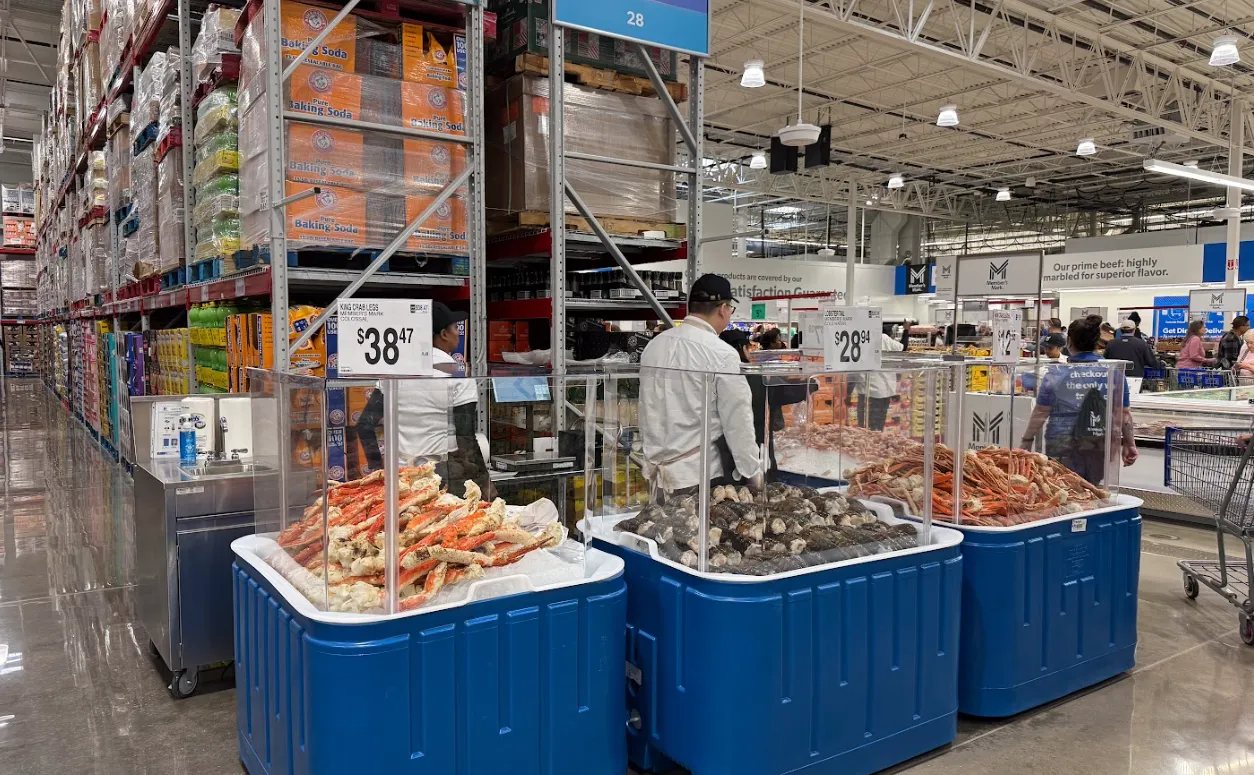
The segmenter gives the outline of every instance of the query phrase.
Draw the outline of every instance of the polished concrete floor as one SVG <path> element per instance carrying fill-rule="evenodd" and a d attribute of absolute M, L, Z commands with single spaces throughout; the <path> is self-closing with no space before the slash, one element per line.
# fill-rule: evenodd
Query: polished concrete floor
<path fill-rule="evenodd" d="M 39 383 L 9 380 L 0 413 L 0 494 L 0 775 L 237 775 L 234 690 L 230 682 L 203 683 L 198 695 L 176 702 L 166 692 L 167 676 L 148 653 L 147 638 L 136 616 L 134 538 L 129 480 L 110 464 L 81 425 L 67 416 Z M 1206 589 L 1195 603 L 1183 597 L 1176 559 L 1213 553 L 1213 540 L 1204 530 L 1147 521 L 1141 573 L 1138 666 L 1128 675 L 1024 716 L 997 722 L 963 719 L 954 745 L 896 768 L 912 775 L 1032 773 L 1171 775 L 1254 775 L 1254 650 L 1238 640 L 1236 610 Z"/>

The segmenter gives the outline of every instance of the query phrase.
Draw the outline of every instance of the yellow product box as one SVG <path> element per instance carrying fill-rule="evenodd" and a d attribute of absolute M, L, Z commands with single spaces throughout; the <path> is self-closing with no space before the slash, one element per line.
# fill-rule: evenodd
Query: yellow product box
<path fill-rule="evenodd" d="M 281 40 L 285 63 L 290 62 L 302 51 L 328 26 L 337 11 L 286 1 L 281 3 Z M 356 68 L 357 17 L 350 13 L 336 25 L 316 50 L 303 60 L 319 68 L 351 72 Z"/>
<path fill-rule="evenodd" d="M 362 186 L 364 172 L 363 137 L 360 131 L 336 129 L 292 122 L 288 128 L 287 180 L 323 185 L 329 184 L 356 188 Z"/>
<path fill-rule="evenodd" d="M 302 64 L 294 72 L 288 85 L 288 109 L 294 112 L 305 113 L 318 116 L 360 120 L 362 105 L 362 77 L 351 73 L 340 72 Z"/>
<path fill-rule="evenodd" d="M 457 78 L 452 43 L 447 47 L 439 41 L 433 32 L 419 24 L 405 23 L 402 27 L 401 39 L 402 43 L 402 78 L 407 81 L 456 88 Z"/>
<path fill-rule="evenodd" d="M 458 144 L 421 139 L 405 139 L 404 146 L 405 183 L 411 189 L 441 189 L 466 168 L 466 148 Z"/>
<path fill-rule="evenodd" d="M 450 196 L 425 220 L 408 240 L 406 249 L 421 252 L 464 254 L 468 252 L 467 210 L 465 201 L 458 196 Z M 413 195 L 406 198 L 406 221 L 411 222 L 431 204 L 436 196 Z"/>
<path fill-rule="evenodd" d="M 269 313 L 253 313 L 249 316 L 252 320 L 250 328 L 253 342 L 257 352 L 257 364 L 262 368 L 270 369 L 274 368 L 272 343 L 273 329 L 272 318 Z"/>
<path fill-rule="evenodd" d="M 325 327 L 319 329 L 312 338 L 297 350 L 290 353 L 291 367 L 294 372 L 309 372 L 315 375 L 322 374 L 326 364 Z M 320 312 L 320 308 L 301 305 L 289 307 L 289 341 L 293 341 L 310 326 Z"/>
<path fill-rule="evenodd" d="M 288 218 L 287 239 L 297 243 L 362 247 L 366 236 L 366 198 L 364 194 L 346 189 L 323 185 L 319 194 L 292 203 L 286 208 Z M 313 188 L 310 184 L 287 182 L 285 196 L 290 197 Z"/>
<path fill-rule="evenodd" d="M 227 316 L 225 323 L 225 346 L 227 357 L 227 364 L 230 369 L 238 364 L 238 346 L 236 338 L 236 329 L 235 322 L 236 314 L 232 314 Z"/>
<path fill-rule="evenodd" d="M 461 92 L 447 88 L 424 83 L 401 82 L 400 86 L 401 98 L 401 115 L 403 127 L 447 134 L 461 135 L 465 133 L 465 122 L 464 101 Z"/>

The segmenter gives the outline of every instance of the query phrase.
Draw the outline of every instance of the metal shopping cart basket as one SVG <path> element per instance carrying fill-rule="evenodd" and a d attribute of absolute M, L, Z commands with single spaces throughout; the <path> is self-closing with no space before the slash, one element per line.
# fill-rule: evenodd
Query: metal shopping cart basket
<path fill-rule="evenodd" d="M 1241 639 L 1248 645 L 1254 646 L 1254 602 L 1250 599 L 1254 584 L 1254 501 L 1250 500 L 1254 492 L 1254 444 L 1250 433 L 1232 429 L 1190 428 L 1167 428 L 1165 440 L 1166 454 L 1165 477 L 1167 486 L 1213 511 L 1215 515 L 1219 556 L 1218 561 L 1181 561 L 1177 564 L 1183 572 L 1185 593 L 1191 599 L 1196 599 L 1202 583 L 1222 595 L 1238 608 Z M 1239 574 L 1230 571 L 1224 545 L 1225 534 L 1236 536 L 1244 546 L 1245 567 Z"/>

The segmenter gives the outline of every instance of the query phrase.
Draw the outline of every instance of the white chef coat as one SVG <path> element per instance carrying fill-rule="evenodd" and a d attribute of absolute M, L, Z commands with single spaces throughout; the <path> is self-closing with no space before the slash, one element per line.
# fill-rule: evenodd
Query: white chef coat
<path fill-rule="evenodd" d="M 457 449 L 451 410 L 455 407 L 476 402 L 478 397 L 475 381 L 470 379 L 449 379 L 449 372 L 457 363 L 449 354 L 438 348 L 432 348 L 432 375 L 443 381 L 427 379 L 398 380 L 398 443 L 401 455 L 408 459 L 415 457 L 441 457 Z"/>
<path fill-rule="evenodd" d="M 750 479 L 762 471 L 754 432 L 751 393 L 736 350 L 718 337 L 712 326 L 701 318 L 689 316 L 677 327 L 662 332 L 647 345 L 641 356 L 639 417 L 643 446 L 644 476 L 669 491 L 692 486 L 732 472 L 724 472 L 714 440 L 723 436 L 731 449 L 737 473 L 741 478 Z M 720 374 L 710 386 L 708 473 L 702 477 L 700 448 L 705 378 L 708 373 Z"/>
<path fill-rule="evenodd" d="M 898 394 L 898 387 L 897 372 L 889 370 L 869 373 L 867 377 L 867 396 L 873 398 L 888 398 Z M 882 352 L 899 352 L 904 350 L 903 345 L 897 340 L 886 334 L 882 333 Z"/>

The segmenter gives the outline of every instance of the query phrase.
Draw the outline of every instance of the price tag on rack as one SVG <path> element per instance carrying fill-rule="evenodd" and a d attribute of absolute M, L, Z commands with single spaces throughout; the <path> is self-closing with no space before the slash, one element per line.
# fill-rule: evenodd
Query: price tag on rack
<path fill-rule="evenodd" d="M 993 310 L 991 314 L 993 329 L 993 350 L 991 358 L 994 363 L 1015 363 L 1019 360 L 1021 348 L 1022 314 L 1021 310 Z"/>
<path fill-rule="evenodd" d="M 882 316 L 880 307 L 832 307 L 822 312 L 822 332 L 824 367 L 826 371 L 859 371 L 880 369 L 882 361 Z"/>
<path fill-rule="evenodd" d="M 339 302 L 337 311 L 339 354 L 339 373 L 340 377 L 430 375 L 432 368 L 432 325 L 430 300 L 399 299 L 395 300 L 372 299 L 368 300 L 347 300 Z"/>

